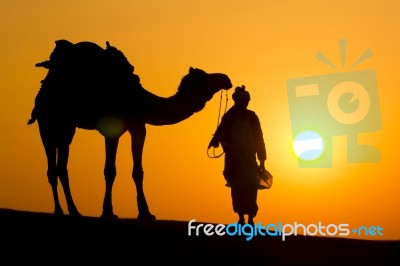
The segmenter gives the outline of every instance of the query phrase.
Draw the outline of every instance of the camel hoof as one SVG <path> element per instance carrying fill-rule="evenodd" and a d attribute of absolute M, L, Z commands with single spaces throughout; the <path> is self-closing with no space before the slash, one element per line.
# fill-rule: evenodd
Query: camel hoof
<path fill-rule="evenodd" d="M 74 208 L 69 208 L 68 210 L 69 216 L 79 217 L 82 216 L 79 211 L 78 211 L 76 207 L 72 207 Z"/>
<path fill-rule="evenodd" d="M 81 215 L 78 211 L 73 211 L 75 212 L 71 212 L 70 211 L 69 216 L 78 217 L 82 217 L 82 213 Z"/>
<path fill-rule="evenodd" d="M 108 213 L 110 214 L 105 213 L 101 213 L 103 214 L 99 217 L 103 218 L 107 218 L 110 219 L 108 218 L 114 219 L 118 219 L 118 216 L 113 213 Z"/>
<path fill-rule="evenodd" d="M 60 208 L 56 208 L 54 211 L 54 215 L 59 215 L 60 216 L 64 215 L 64 213 L 62 209 Z"/>
<path fill-rule="evenodd" d="M 150 213 L 145 213 L 147 214 L 139 214 L 137 217 L 137 219 L 146 220 L 156 220 L 156 217 Z"/>

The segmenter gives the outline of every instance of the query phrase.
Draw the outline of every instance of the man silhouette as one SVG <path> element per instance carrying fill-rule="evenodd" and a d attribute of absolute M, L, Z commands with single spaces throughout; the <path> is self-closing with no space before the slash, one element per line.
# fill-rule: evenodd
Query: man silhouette
<path fill-rule="evenodd" d="M 250 100 L 250 93 L 246 91 L 245 86 L 237 87 L 232 96 L 234 104 L 226 113 L 222 118 L 221 122 L 209 144 L 208 148 L 213 147 L 217 148 L 221 142 L 225 155 L 225 162 L 223 174 L 227 182 L 227 186 L 231 188 L 231 194 L 233 210 L 239 217 L 239 223 L 244 224 L 245 220 L 244 215 L 248 214 L 248 224 L 254 224 L 253 218 L 257 215 L 258 208 L 257 201 L 258 184 L 257 171 L 265 171 L 266 150 L 260 122 L 258 117 L 255 112 L 247 109 L 248 104 Z M 258 158 L 259 164 L 257 163 Z"/>

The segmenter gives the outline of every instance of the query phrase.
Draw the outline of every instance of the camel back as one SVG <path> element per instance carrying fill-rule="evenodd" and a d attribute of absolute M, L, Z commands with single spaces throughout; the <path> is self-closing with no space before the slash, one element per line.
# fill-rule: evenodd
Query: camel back
<path fill-rule="evenodd" d="M 74 44 L 66 40 L 55 40 L 56 45 L 50 56 L 50 60 L 49 60 L 36 64 L 37 67 L 44 67 L 50 70 L 48 72 L 53 72 L 57 71 L 58 75 L 75 73 L 96 72 L 97 74 L 102 73 L 131 73 L 134 71 L 134 67 L 129 62 L 122 52 L 108 43 L 110 42 L 106 42 L 107 46 L 106 49 L 101 48 L 100 46 L 92 42 L 79 42 Z"/>
<path fill-rule="evenodd" d="M 50 56 L 49 60 L 36 64 L 37 67 L 43 67 L 49 70 L 43 82 L 35 101 L 35 108 L 44 112 L 63 112 L 67 115 L 78 116 L 82 119 L 94 121 L 102 113 L 109 113 L 114 111 L 116 113 L 126 112 L 127 108 L 132 105 L 131 99 L 135 97 L 135 92 L 140 85 L 141 88 L 139 77 L 133 73 L 134 69 L 122 52 L 108 43 L 105 49 L 94 43 L 90 42 L 81 42 L 74 44 L 66 40 L 56 40 L 56 45 Z"/>

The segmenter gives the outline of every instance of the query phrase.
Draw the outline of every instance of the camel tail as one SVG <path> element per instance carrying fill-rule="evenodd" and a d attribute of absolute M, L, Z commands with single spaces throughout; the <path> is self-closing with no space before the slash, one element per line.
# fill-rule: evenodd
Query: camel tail
<path fill-rule="evenodd" d="M 34 107 L 31 114 L 31 118 L 28 120 L 27 125 L 31 125 L 31 124 L 35 123 L 35 122 L 37 119 L 36 108 Z"/>

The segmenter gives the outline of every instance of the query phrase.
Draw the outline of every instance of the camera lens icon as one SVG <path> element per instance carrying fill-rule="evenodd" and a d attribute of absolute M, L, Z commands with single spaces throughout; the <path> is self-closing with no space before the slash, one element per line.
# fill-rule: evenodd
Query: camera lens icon
<path fill-rule="evenodd" d="M 376 162 L 380 160 L 380 151 L 369 145 L 360 145 L 357 138 L 360 133 L 377 131 L 381 129 L 381 118 L 376 81 L 375 70 L 362 70 L 324 75 L 291 79 L 287 80 L 287 89 L 293 141 L 292 147 L 298 159 L 299 166 L 312 168 L 323 167 L 332 167 L 332 140 L 334 136 L 347 136 L 347 162 Z"/>
<path fill-rule="evenodd" d="M 369 95 L 366 89 L 358 83 L 351 81 L 345 81 L 340 83 L 333 87 L 328 96 L 327 104 L 328 110 L 330 114 L 334 119 L 340 123 L 349 125 L 358 123 L 364 119 L 367 115 L 369 111 L 370 107 L 370 100 Z"/>

